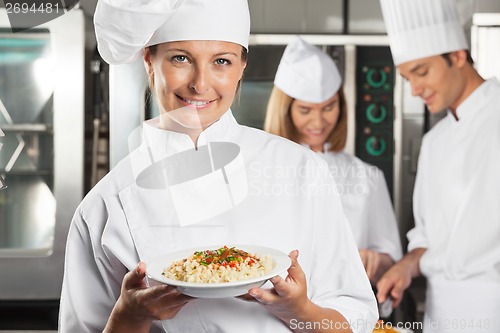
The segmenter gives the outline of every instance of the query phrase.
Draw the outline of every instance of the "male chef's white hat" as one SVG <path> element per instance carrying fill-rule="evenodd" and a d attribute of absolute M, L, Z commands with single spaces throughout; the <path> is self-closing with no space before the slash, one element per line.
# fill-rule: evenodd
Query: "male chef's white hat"
<path fill-rule="evenodd" d="M 141 56 L 145 47 L 166 42 L 192 40 L 215 40 L 233 42 L 241 45 L 248 49 L 248 44 L 250 29 L 250 20 L 247 0 L 103 0 L 99 0 L 94 17 L 94 22 L 99 51 L 104 60 L 113 64 L 132 62 Z"/>
<path fill-rule="evenodd" d="M 468 49 L 468 46 L 464 30 L 461 24 L 459 16 L 453 0 L 381 0 L 382 11 L 388 34 L 394 63 L 398 65 L 406 62 L 459 50 Z"/>
<path fill-rule="evenodd" d="M 321 103 L 329 99 L 339 90 L 342 80 L 339 72 L 332 58 L 323 52 L 317 47 L 306 42 L 302 39 L 298 37 L 288 44 L 281 59 L 274 81 L 275 86 L 293 98 L 312 103 Z"/>

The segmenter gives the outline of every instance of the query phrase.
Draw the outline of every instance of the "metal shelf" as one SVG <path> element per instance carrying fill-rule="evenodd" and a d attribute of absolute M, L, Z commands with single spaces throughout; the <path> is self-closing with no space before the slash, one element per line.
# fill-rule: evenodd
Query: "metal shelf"
<path fill-rule="evenodd" d="M 4 132 L 15 132 L 42 133 L 46 133 L 53 134 L 53 125 L 51 124 L 36 124 L 25 123 L 21 124 L 5 124 L 0 126 L 1 130 Z"/>
<path fill-rule="evenodd" d="M 0 170 L 0 174 L 4 175 L 13 176 L 49 176 L 54 174 L 55 173 L 51 170 L 11 170 L 7 172 L 4 170 Z"/>

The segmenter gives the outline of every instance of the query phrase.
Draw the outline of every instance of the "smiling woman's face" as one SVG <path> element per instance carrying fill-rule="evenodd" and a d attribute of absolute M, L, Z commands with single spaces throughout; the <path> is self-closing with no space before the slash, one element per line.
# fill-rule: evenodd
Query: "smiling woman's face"
<path fill-rule="evenodd" d="M 157 46 L 155 52 L 151 52 L 150 48 L 146 48 L 144 56 L 146 68 L 151 79 L 155 93 L 158 99 L 161 114 L 172 111 L 178 110 L 177 114 L 184 118 L 187 123 L 179 122 L 184 126 L 195 128 L 199 126 L 187 124 L 197 122 L 203 130 L 218 120 L 230 107 L 234 99 L 238 87 L 238 83 L 242 77 L 247 62 L 242 58 L 242 46 L 231 42 L 215 41 L 180 41 L 164 43 Z"/>
<path fill-rule="evenodd" d="M 296 129 L 300 137 L 300 141 L 308 145 L 313 151 L 318 152 L 323 151 L 323 146 L 330 136 L 338 121 L 340 112 L 339 99 L 339 95 L 337 92 L 333 97 L 321 103 L 311 103 L 298 100 L 294 100 L 291 105 L 290 112 L 292 122 Z"/>

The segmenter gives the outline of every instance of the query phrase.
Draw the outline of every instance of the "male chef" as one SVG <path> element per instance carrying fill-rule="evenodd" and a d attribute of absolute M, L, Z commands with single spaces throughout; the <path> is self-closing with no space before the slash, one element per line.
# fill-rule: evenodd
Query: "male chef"
<path fill-rule="evenodd" d="M 400 303 L 404 290 L 410 285 L 412 278 L 423 275 L 428 279 L 424 323 L 424 332 L 500 332 L 500 269 L 500 83 L 495 79 L 484 80 L 474 69 L 463 29 L 453 0 L 380 0 L 394 62 L 403 78 L 411 84 L 412 94 L 421 98 L 431 113 L 446 112 L 446 116 L 423 137 L 413 198 L 415 226 L 408 234 L 408 253 L 380 279 L 377 285 L 379 303 L 392 296 L 395 307 Z"/>

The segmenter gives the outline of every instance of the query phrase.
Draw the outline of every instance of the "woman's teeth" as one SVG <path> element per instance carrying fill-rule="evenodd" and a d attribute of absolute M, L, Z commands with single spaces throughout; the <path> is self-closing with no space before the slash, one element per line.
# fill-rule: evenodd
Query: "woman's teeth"
<path fill-rule="evenodd" d="M 200 101 L 188 100 L 184 99 L 185 102 L 191 105 L 198 107 L 204 106 L 210 103 L 211 102 L 204 101 Z"/>

